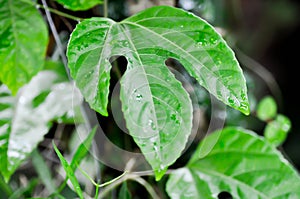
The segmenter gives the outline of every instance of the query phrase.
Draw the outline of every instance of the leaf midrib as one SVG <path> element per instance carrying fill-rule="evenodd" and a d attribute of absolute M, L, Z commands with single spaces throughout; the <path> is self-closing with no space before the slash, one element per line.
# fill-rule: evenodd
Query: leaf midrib
<path fill-rule="evenodd" d="M 221 173 L 215 171 L 209 170 L 203 167 L 198 167 L 193 169 L 196 171 L 198 171 L 206 175 L 209 175 L 219 177 L 217 178 L 228 180 L 230 183 L 238 185 L 242 187 L 244 187 L 249 190 L 256 193 L 260 196 L 265 199 L 269 199 L 269 197 L 262 193 L 245 183 L 237 180 L 237 179 L 230 177 L 232 176 L 227 176 Z M 194 168 L 190 166 L 188 169 L 189 169 L 192 174 L 192 176 L 196 176 L 199 177 L 192 169 Z"/>
<path fill-rule="evenodd" d="M 133 48 L 133 52 L 135 52 L 138 58 L 138 60 L 144 73 L 145 78 L 149 86 L 149 82 L 149 81 L 147 77 L 147 74 L 144 68 L 144 65 L 142 61 L 134 44 L 130 38 L 126 33 L 126 31 L 124 27 L 123 27 L 121 23 L 120 22 L 120 27 L 123 31 L 124 36 L 128 39 L 128 41 L 132 47 Z M 158 156 L 160 161 L 162 161 L 161 153 L 160 148 L 161 145 L 159 131 L 157 130 L 155 130 L 157 133 L 159 139 L 157 140 L 158 150 Z M 154 114 L 153 114 L 155 118 L 153 120 L 155 126 L 158 127 L 157 118 L 156 114 Z M 158 112 L 155 110 L 155 106 L 153 100 L 153 98 L 150 102 L 152 107 L 153 107 L 155 113 Z M 151 87 L 149 87 L 149 91 L 151 95 L 151 99 L 153 97 L 152 92 L 150 88 Z"/>
<path fill-rule="evenodd" d="M 175 43 L 157 33 L 146 27 L 136 23 L 131 22 L 126 20 L 119 23 L 120 24 L 127 24 L 135 26 L 144 30 L 154 35 L 155 35 L 173 46 L 178 49 L 193 60 L 194 60 L 194 62 L 199 64 L 201 68 L 206 68 L 209 73 L 213 74 L 214 78 L 215 76 L 219 82 L 222 82 L 222 87 L 231 92 L 229 93 L 234 93 L 231 89 L 226 87 L 220 76 L 216 75 L 215 73 L 211 72 L 211 70 L 203 65 L 203 63 L 199 62 L 195 57 L 188 53 L 182 48 Z M 234 94 L 234 98 L 238 101 L 240 102 L 240 101 Z M 203 78 L 200 76 L 204 81 L 206 79 L 204 78 Z M 217 97 L 218 98 L 219 98 L 218 94 Z M 227 45 L 226 43 L 225 45 Z"/>

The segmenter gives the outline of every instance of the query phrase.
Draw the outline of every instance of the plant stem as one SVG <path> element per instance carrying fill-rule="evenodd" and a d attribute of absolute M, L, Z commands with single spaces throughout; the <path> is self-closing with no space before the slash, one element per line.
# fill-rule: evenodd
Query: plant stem
<path fill-rule="evenodd" d="M 48 6 L 44 6 L 39 4 L 34 4 L 38 7 L 36 8 L 41 8 L 45 10 L 47 10 L 53 13 L 64 17 L 67 18 L 77 21 L 81 21 L 84 19 L 82 18 L 81 18 L 74 16 L 68 14 L 57 10 L 49 7 Z"/>
<path fill-rule="evenodd" d="M 83 170 L 79 165 L 78 168 L 84 176 L 88 178 L 92 183 L 95 186 L 99 188 L 106 186 L 113 183 L 119 179 L 123 177 L 124 177 L 127 172 L 125 171 L 124 173 L 117 177 L 109 181 L 102 184 L 98 184 Z"/>
<path fill-rule="evenodd" d="M 107 188 L 103 189 L 103 190 L 100 194 L 100 198 L 102 198 L 106 195 L 113 189 L 120 185 L 122 183 L 128 180 L 132 180 L 137 182 L 146 188 L 146 189 L 153 199 L 155 199 L 159 198 L 155 191 L 154 190 L 149 183 L 139 176 L 134 174 L 127 173 L 127 174 L 123 176 L 123 177 L 116 180 L 112 183 L 107 186 Z"/>
<path fill-rule="evenodd" d="M 108 0 L 104 0 L 103 5 L 103 13 L 105 18 L 109 17 L 108 16 Z"/>
<path fill-rule="evenodd" d="M 74 16 L 68 14 L 57 10 L 49 7 L 45 5 L 40 5 L 42 4 L 35 3 L 31 1 L 20 0 L 23 1 L 25 3 L 35 6 L 38 8 L 43 8 L 41 9 L 47 10 L 53 13 L 64 17 L 67 18 L 77 21 L 80 21 L 84 19 Z"/>

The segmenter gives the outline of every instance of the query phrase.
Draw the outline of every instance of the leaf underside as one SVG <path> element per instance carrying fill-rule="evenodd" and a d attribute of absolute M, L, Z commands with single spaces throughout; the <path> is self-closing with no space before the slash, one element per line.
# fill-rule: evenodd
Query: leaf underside
<path fill-rule="evenodd" d="M 172 174 L 168 180 L 166 189 L 169 195 L 172 199 L 179 198 L 184 199 L 188 198 L 211 199 L 218 199 L 218 194 L 225 191 L 231 194 L 233 198 L 238 199 L 250 198 L 257 199 L 273 199 L 300 198 L 300 178 L 295 169 L 283 157 L 276 149 L 265 140 L 258 136 L 254 133 L 244 129 L 238 128 L 228 127 L 221 131 L 213 133 L 202 141 L 196 151 L 191 160 L 186 167 L 177 170 Z M 205 157 L 201 158 L 202 149 L 205 142 L 215 142 L 216 138 L 218 140 L 212 149 Z"/>
<path fill-rule="evenodd" d="M 183 150 L 191 131 L 192 109 L 191 102 L 187 93 L 166 66 L 164 61 L 171 57 L 181 62 L 187 71 L 204 87 L 211 93 L 226 104 L 248 115 L 249 109 L 245 80 L 238 63 L 232 51 L 218 33 L 208 23 L 192 14 L 177 8 L 161 6 L 151 8 L 118 23 L 106 18 L 93 18 L 82 21 L 73 32 L 70 39 L 67 52 L 71 74 L 82 94 L 91 107 L 102 115 L 108 115 L 107 110 L 111 64 L 108 60 L 113 56 L 124 55 L 128 62 L 127 69 L 121 80 L 121 92 L 120 96 L 127 127 L 148 161 L 156 173 L 157 180 L 161 177 L 168 166 L 175 162 Z"/>

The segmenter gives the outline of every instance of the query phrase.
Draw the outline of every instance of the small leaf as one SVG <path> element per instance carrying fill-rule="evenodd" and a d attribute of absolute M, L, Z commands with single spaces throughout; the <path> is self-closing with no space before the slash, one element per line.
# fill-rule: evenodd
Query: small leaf
<path fill-rule="evenodd" d="M 35 75 L 42 69 L 44 62 L 48 40 L 48 30 L 45 22 L 36 8 L 32 5 L 30 0 L 17 1 L 15 0 L 0 0 L 0 67 L 0 81 L 7 85 L 14 95 L 17 93 L 18 89 L 28 82 Z"/>
<path fill-rule="evenodd" d="M 168 180 L 166 189 L 169 196 L 173 199 L 178 198 L 182 199 L 191 198 L 217 199 L 219 193 L 224 192 L 230 193 L 234 199 L 242 199 L 246 198 L 257 199 L 273 199 L 300 198 L 300 177 L 295 168 L 271 145 L 265 140 L 256 134 L 245 129 L 228 127 L 220 131 L 215 132 L 207 137 L 201 142 L 191 160 L 186 167 L 177 170 L 173 172 Z M 200 158 L 202 153 L 202 147 L 205 142 L 212 142 L 216 143 L 210 152 L 204 157 Z"/>
<path fill-rule="evenodd" d="M 272 121 L 268 123 L 264 131 L 264 135 L 265 137 L 268 141 L 276 146 L 280 145 L 286 140 L 287 134 L 290 130 L 291 128 L 291 124 L 290 120 L 286 116 L 279 114 L 278 114 L 276 118 Z"/>
<path fill-rule="evenodd" d="M 95 6 L 102 3 L 102 0 L 56 0 L 57 2 L 61 4 L 66 8 L 70 10 L 77 11 L 83 10 L 87 10 L 94 7 Z"/>
<path fill-rule="evenodd" d="M 74 173 L 74 170 L 72 168 L 65 159 L 56 146 L 53 141 L 53 146 L 56 153 L 59 158 L 62 165 L 66 173 L 66 174 L 70 180 L 77 194 L 80 198 L 81 199 L 83 199 L 83 194 L 78 181 Z"/>
<path fill-rule="evenodd" d="M 30 81 L 30 83 L 25 86 L 19 91 L 17 96 L 14 98 L 3 84 L 0 88 L 0 153 L 1 163 L 0 161 L 1 173 L 7 181 L 11 175 L 44 138 L 44 136 L 48 131 L 51 126 L 51 121 L 58 117 L 60 117 L 75 106 L 81 103 L 82 99 L 80 94 L 70 82 L 59 82 L 58 77 L 54 72 L 48 71 L 42 71 Z"/>
<path fill-rule="evenodd" d="M 107 110 L 111 64 L 109 60 L 112 56 L 123 55 L 127 58 L 128 64 L 127 69 L 121 80 L 120 98 L 122 102 L 122 109 L 124 113 L 127 126 L 131 134 L 155 172 L 157 181 L 161 178 L 168 166 L 174 163 L 184 149 L 191 131 L 192 105 L 187 93 L 169 70 L 165 63 L 168 58 L 173 58 L 181 62 L 187 71 L 206 89 L 224 103 L 246 114 L 250 113 L 245 80 L 242 71 L 232 51 L 221 36 L 204 20 L 188 12 L 176 8 L 164 6 L 153 7 L 120 22 L 105 18 L 93 18 L 85 20 L 78 24 L 71 36 L 68 46 L 67 53 L 71 75 L 86 100 L 92 108 L 104 116 L 108 115 Z"/>
<path fill-rule="evenodd" d="M 127 181 L 123 182 L 119 192 L 119 197 L 117 198 L 122 199 L 130 199 L 132 198 L 127 186 L 127 182 L 125 182 Z"/>
<path fill-rule="evenodd" d="M 275 101 L 271 96 L 266 96 L 268 97 L 265 97 L 258 103 L 257 108 L 257 117 L 262 120 L 265 121 L 267 121 L 275 117 L 277 113 L 277 105 Z"/>
<path fill-rule="evenodd" d="M 74 155 L 70 164 L 71 168 L 75 171 L 78 164 L 79 165 L 81 161 L 84 157 L 85 157 L 89 150 L 92 144 L 93 139 L 96 133 L 97 127 L 94 127 L 87 137 L 78 147 Z"/>

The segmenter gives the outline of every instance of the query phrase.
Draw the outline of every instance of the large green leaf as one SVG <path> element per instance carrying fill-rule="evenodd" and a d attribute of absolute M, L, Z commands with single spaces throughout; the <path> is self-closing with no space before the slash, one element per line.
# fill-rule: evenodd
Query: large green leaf
<path fill-rule="evenodd" d="M 179 157 L 184 148 L 191 131 L 192 108 L 189 96 L 164 63 L 169 58 L 174 58 L 180 61 L 189 73 L 198 80 L 201 85 L 223 102 L 247 114 L 249 110 L 245 80 L 238 63 L 232 51 L 218 33 L 208 23 L 196 16 L 180 9 L 164 6 L 157 6 L 149 9 L 118 23 L 106 18 L 91 18 L 79 23 L 70 38 L 67 53 L 71 74 L 86 100 L 91 107 L 103 115 L 107 115 L 107 110 L 111 64 L 108 59 L 116 55 L 124 55 L 128 62 L 127 70 L 121 80 L 121 93 L 122 109 L 124 113 L 128 129 L 148 161 L 156 172 L 157 180 L 161 177 L 165 169 Z"/>
<path fill-rule="evenodd" d="M 7 181 L 11 175 L 26 158 L 43 138 L 51 126 L 50 122 L 56 118 L 61 116 L 71 109 L 75 106 L 81 103 L 81 96 L 71 83 L 67 82 L 57 82 L 58 76 L 54 72 L 48 71 L 42 71 L 30 81 L 30 83 L 23 87 L 18 93 L 17 97 L 12 97 L 7 89 L 3 84 L 0 88 L 0 112 L 0 153 L 1 161 L 0 163 L 1 173 Z"/>
<path fill-rule="evenodd" d="M 31 5 L 29 0 L 18 1 L 14 0 L 0 0 L 0 80 L 9 87 L 13 94 L 15 94 L 19 88 L 29 81 L 38 71 L 42 69 L 44 61 L 48 40 L 48 33 L 46 25 L 43 19 L 35 7 Z"/>
<path fill-rule="evenodd" d="M 234 199 L 240 199 L 248 198 L 255 199 L 285 199 L 300 198 L 300 178 L 297 172 L 279 152 L 265 140 L 254 133 L 244 129 L 238 128 L 228 128 L 221 131 L 211 134 L 202 141 L 192 158 L 186 167 L 179 169 L 172 173 L 168 180 L 166 190 L 171 198 L 179 198 L 183 199 L 188 198 L 207 199 L 218 198 L 218 194 L 225 191 L 230 193 Z M 205 147 L 208 142 L 217 142 L 212 149 L 205 157 L 201 157 Z"/>
<path fill-rule="evenodd" d="M 102 0 L 55 0 L 64 6 L 66 8 L 75 11 L 83 10 L 87 10 L 97 5 L 98 4 L 102 3 Z"/>

